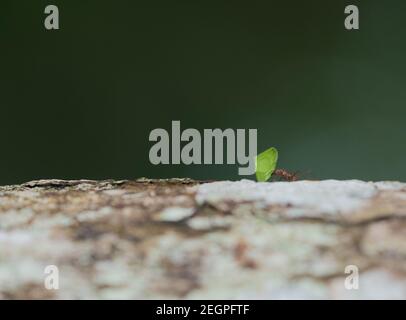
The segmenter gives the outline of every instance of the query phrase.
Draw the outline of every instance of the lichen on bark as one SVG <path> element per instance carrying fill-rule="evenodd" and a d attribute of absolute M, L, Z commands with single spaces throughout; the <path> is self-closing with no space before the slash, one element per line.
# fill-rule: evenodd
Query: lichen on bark
<path fill-rule="evenodd" d="M 335 181 L 337 180 L 258 183 L 249 180 L 208 182 L 179 179 L 159 180 L 139 179 L 134 181 L 48 180 L 35 181 L 19 185 L 0 187 L 0 298 L 102 299 L 217 298 L 234 299 L 325 298 L 329 299 L 356 298 L 406 298 L 406 184 L 394 182 Z M 55 264 L 59 269 L 60 287 L 57 291 L 44 288 L 44 267 Z M 345 269 L 347 265 L 356 265 L 361 273 L 359 290 L 347 290 L 344 285 Z"/>

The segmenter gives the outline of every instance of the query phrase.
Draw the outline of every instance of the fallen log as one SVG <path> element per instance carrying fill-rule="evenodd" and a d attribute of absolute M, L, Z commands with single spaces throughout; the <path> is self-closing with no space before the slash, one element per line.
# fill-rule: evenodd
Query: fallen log
<path fill-rule="evenodd" d="M 206 183 L 187 179 L 153 180 L 140 179 L 132 181 L 43 180 L 17 185 L 0 187 L 0 299 L 44 298 L 57 299 L 168 299 L 280 299 L 284 298 L 303 299 L 406 298 L 406 184 L 395 182 L 338 181 L 334 180 L 258 183 L 246 180 L 233 182 L 223 181 Z M 58 289 L 47 288 L 44 284 L 47 274 L 43 272 L 50 264 L 58 269 Z M 356 286 L 348 287 L 348 276 L 360 276 Z M 348 266 L 357 270 L 357 274 L 348 274 Z"/>

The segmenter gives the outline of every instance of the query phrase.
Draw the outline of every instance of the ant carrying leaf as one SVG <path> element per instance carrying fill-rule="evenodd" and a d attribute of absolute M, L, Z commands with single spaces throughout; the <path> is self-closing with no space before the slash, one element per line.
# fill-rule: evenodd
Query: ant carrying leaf
<path fill-rule="evenodd" d="M 283 180 L 290 181 L 296 181 L 298 178 L 296 174 L 292 174 L 283 169 L 276 169 L 278 158 L 278 152 L 276 148 L 272 147 L 257 155 L 256 160 L 256 177 L 258 182 L 265 182 L 273 176 L 279 177 Z"/>

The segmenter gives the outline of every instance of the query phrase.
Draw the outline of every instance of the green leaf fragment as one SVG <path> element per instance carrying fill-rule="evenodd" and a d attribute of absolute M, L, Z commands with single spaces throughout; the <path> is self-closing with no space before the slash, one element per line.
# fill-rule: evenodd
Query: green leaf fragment
<path fill-rule="evenodd" d="M 272 175 L 272 174 L 276 168 L 278 157 L 278 152 L 276 148 L 272 147 L 257 155 L 256 160 L 256 175 L 257 181 L 262 182 L 269 180 Z"/>

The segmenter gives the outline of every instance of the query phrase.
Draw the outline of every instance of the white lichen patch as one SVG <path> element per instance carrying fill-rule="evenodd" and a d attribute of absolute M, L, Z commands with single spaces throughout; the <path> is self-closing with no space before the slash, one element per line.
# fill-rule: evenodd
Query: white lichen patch
<path fill-rule="evenodd" d="M 113 213 L 113 210 L 109 207 L 104 207 L 100 209 L 96 211 L 97 210 L 91 211 L 87 211 L 79 213 L 76 217 L 79 222 L 89 221 L 93 221 L 109 215 Z"/>
<path fill-rule="evenodd" d="M 0 215 L 0 230 L 5 229 L 26 225 L 33 217 L 34 213 L 31 209 L 27 208 L 23 208 L 25 209 L 17 210 L 11 210 L 4 212 Z"/>
<path fill-rule="evenodd" d="M 195 230 L 209 230 L 217 228 L 225 228 L 230 227 L 234 219 L 232 217 L 228 216 L 198 216 L 193 218 L 192 218 L 187 221 L 187 225 L 191 228 Z"/>
<path fill-rule="evenodd" d="M 180 221 L 192 215 L 194 211 L 194 208 L 171 207 L 170 207 L 166 208 L 157 215 L 156 219 L 160 221 L 173 222 Z"/>
<path fill-rule="evenodd" d="M 374 269 L 361 272 L 359 276 L 359 286 L 357 290 L 347 290 L 343 285 L 344 279 L 340 278 L 334 279 L 329 285 L 329 296 L 333 299 L 367 299 L 380 300 L 385 299 L 404 300 L 406 296 L 406 281 L 404 276 L 398 273 L 381 268 L 374 268 Z"/>
<path fill-rule="evenodd" d="M 300 216 L 305 212 L 313 211 L 315 216 L 319 216 L 321 212 L 325 215 L 336 215 L 337 213 L 357 210 L 367 203 L 378 192 L 374 183 L 369 183 L 356 180 L 344 181 L 333 180 L 317 181 L 280 182 L 262 183 L 258 183 L 248 180 L 243 180 L 234 182 L 228 181 L 208 183 L 196 187 L 197 191 L 196 200 L 200 203 L 208 202 L 213 203 L 225 201 L 243 202 L 246 201 L 262 204 L 268 206 L 277 205 L 290 206 L 293 208 L 290 213 L 294 217 L 295 215 Z"/>

